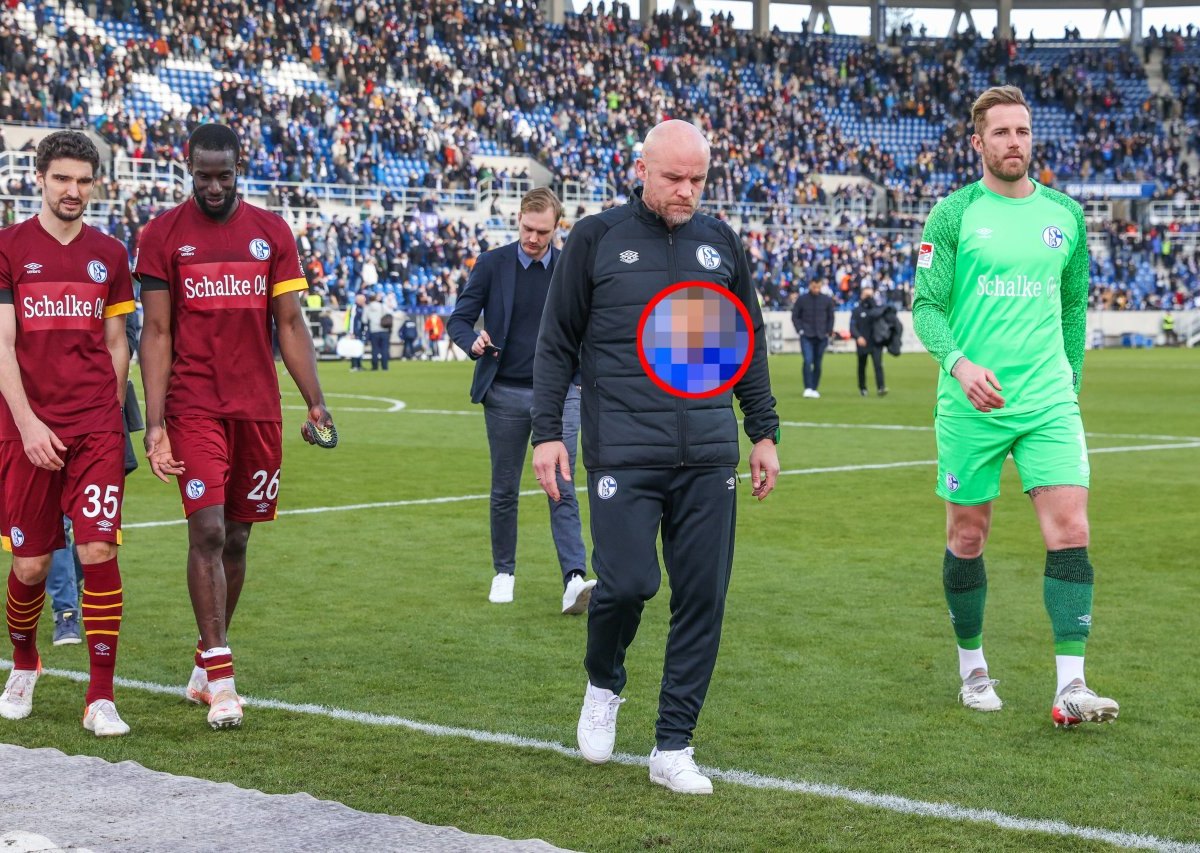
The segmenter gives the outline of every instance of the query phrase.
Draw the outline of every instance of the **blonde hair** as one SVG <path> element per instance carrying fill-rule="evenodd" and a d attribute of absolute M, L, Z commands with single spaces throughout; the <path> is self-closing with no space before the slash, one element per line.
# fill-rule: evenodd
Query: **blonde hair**
<path fill-rule="evenodd" d="M 993 107 L 1003 105 L 1018 105 L 1024 107 L 1032 120 L 1032 112 L 1021 90 L 1015 86 L 1008 85 L 989 88 L 979 96 L 973 104 L 971 113 L 975 134 L 982 135 L 986 125 L 986 113 Z"/>
<path fill-rule="evenodd" d="M 522 197 L 520 205 L 520 214 L 522 215 L 528 212 L 542 212 L 548 210 L 553 210 L 556 224 L 562 217 L 563 206 L 561 202 L 553 191 L 548 188 L 541 187 L 531 190 Z"/>

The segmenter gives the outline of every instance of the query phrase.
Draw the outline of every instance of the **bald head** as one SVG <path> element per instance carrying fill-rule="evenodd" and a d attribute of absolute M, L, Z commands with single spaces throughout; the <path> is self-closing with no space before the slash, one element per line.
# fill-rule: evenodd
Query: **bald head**
<path fill-rule="evenodd" d="M 642 159 L 653 160 L 658 156 L 674 152 L 687 151 L 692 154 L 702 156 L 707 164 L 710 148 L 708 141 L 697 127 L 691 123 L 676 119 L 662 122 L 649 131 L 643 143 Z"/>
<path fill-rule="evenodd" d="M 698 208 L 709 168 L 710 146 L 706 138 L 696 126 L 681 120 L 669 120 L 654 127 L 645 137 L 641 156 L 635 163 L 636 174 L 643 183 L 643 204 L 662 218 L 671 229 L 687 223 Z"/>

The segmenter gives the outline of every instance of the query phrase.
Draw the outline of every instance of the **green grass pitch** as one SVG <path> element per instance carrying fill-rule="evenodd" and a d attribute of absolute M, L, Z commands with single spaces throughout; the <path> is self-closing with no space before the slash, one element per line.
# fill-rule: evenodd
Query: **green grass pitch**
<path fill-rule="evenodd" d="M 1040 591 L 1045 549 L 1010 462 L 987 550 L 989 593 L 984 646 L 1006 708 L 998 714 L 975 714 L 958 706 L 956 660 L 940 580 L 945 511 L 933 492 L 933 465 L 788 474 L 764 504 L 753 501 L 743 477 L 737 549 L 721 654 L 694 744 L 702 765 L 1184 842 L 1200 843 L 1200 781 L 1194 747 L 1200 688 L 1191 660 L 1200 591 L 1197 497 L 1200 475 L 1200 351 L 1119 351 L 1089 353 L 1082 404 L 1092 454 L 1091 553 L 1098 572 L 1088 682 L 1122 704 L 1113 724 L 1064 732 L 1052 727 L 1053 649 Z M 253 531 L 246 588 L 231 635 L 243 694 L 572 745 L 583 687 L 584 619 L 559 616 L 560 581 L 542 497 L 522 497 L 515 604 L 499 607 L 486 601 L 491 572 L 486 498 L 286 515 Z M 39 682 L 33 717 L 0 725 L 0 738 L 277 792 L 303 791 L 365 810 L 588 850 L 1100 850 L 1106 843 L 862 806 L 839 799 L 717 781 L 712 798 L 685 798 L 649 784 L 644 766 L 595 766 L 550 751 L 249 706 L 243 730 L 216 733 L 183 699 L 122 687 L 116 696 L 133 736 L 100 742 L 81 729 L 82 685 L 50 676 Z M 301 402 L 286 378 L 283 511 L 487 494 L 490 472 L 481 410 L 468 401 L 471 364 L 394 362 L 390 373 L 349 373 L 344 363 L 322 364 L 321 373 L 341 438 L 333 452 L 301 443 Z M 819 401 L 802 399 L 799 357 L 773 357 L 770 366 L 784 426 L 780 457 L 785 472 L 934 460 L 931 421 L 937 367 L 923 354 L 887 360 L 889 397 L 858 397 L 852 357 L 830 355 Z M 127 485 L 122 563 L 126 600 L 118 675 L 182 689 L 196 632 L 184 585 L 185 527 L 135 525 L 180 518 L 178 491 L 155 480 L 144 464 Z M 668 611 L 665 581 L 628 656 L 629 682 L 618 731 L 617 751 L 644 756 L 651 748 Z M 42 621 L 43 663 L 56 669 L 86 670 L 85 647 L 51 647 L 49 616 Z M 524 489 L 536 488 L 528 463 Z"/>

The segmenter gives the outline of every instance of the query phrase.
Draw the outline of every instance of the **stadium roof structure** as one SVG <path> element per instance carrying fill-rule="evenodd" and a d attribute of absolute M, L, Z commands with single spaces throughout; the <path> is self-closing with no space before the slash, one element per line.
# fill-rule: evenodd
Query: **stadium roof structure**
<path fill-rule="evenodd" d="M 905 2 L 890 4 L 891 8 L 951 9 L 955 12 L 950 28 L 950 33 L 956 32 L 961 19 L 965 17 L 974 27 L 971 11 L 988 10 L 997 11 L 999 35 L 1004 38 L 1012 38 L 1011 15 L 1012 10 L 1094 9 L 1105 12 L 1103 29 L 1114 15 L 1133 44 L 1141 42 L 1142 12 L 1146 8 L 1195 6 L 1196 0 L 1113 0 L 1099 3 L 1076 0 L 922 0 Z M 836 4 L 824 0 L 751 0 L 753 11 L 753 32 L 766 35 L 770 29 L 770 4 L 774 2 L 790 5 L 810 5 L 809 32 L 816 32 L 823 19 L 829 33 L 836 32 L 830 8 L 838 6 L 871 7 L 871 38 L 881 42 L 886 38 L 886 15 L 889 5 L 885 0 L 837 0 Z M 549 20 L 562 23 L 568 0 L 542 0 L 543 9 Z M 657 12 L 657 0 L 639 0 L 641 20 L 647 20 Z M 689 0 L 676 0 L 677 5 L 690 6 Z M 1128 11 L 1128 26 L 1125 15 Z"/>

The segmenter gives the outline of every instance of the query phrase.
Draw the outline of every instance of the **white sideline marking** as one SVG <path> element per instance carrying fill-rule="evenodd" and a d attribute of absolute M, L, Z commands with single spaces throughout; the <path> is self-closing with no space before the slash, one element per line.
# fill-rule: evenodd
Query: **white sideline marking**
<path fill-rule="evenodd" d="M 759 789 L 784 791 L 848 801 L 862 806 L 932 818 L 992 824 L 1003 829 L 1081 838 L 1127 848 L 1145 848 L 1178 853 L 1197 853 L 1200 845 L 1147 835 L 1074 825 L 1059 821 L 1016 817 L 992 810 L 961 807 L 953 804 L 909 799 L 901 796 L 858 790 L 834 784 L 816 783 L 769 776 L 742 770 L 700 767 L 706 774 L 729 783 Z M 578 750 L 560 743 L 510 734 L 428 723 L 397 716 L 353 711 L 313 704 L 299 704 L 241 696 L 247 706 L 329 718 L 352 723 L 405 729 L 436 737 L 461 737 L 477 742 L 541 750 L 572 758 L 582 758 Z M 116 676 L 114 683 L 119 686 L 167 696 L 184 697 L 185 689 Z M 87 673 L 45 668 L 41 673 L 85 684 L 90 679 Z M 648 766 L 647 756 L 617 753 L 612 756 L 611 763 L 632 766 Z M 0 659 L 0 669 L 12 669 L 12 661 Z"/>
<path fill-rule="evenodd" d="M 489 499 L 490 494 L 473 494 L 467 495 L 356 504 L 280 510 L 277 516 L 296 515 L 440 504 Z M 891 469 L 935 465 L 937 460 L 915 460 L 900 462 L 783 470 L 779 476 L 807 475 Z M 1190 443 L 1169 445 L 1159 444 L 1089 449 L 1089 454 L 1170 450 L 1200 448 L 1200 440 Z M 139 529 L 181 525 L 186 524 L 186 519 L 176 519 L 122 524 L 123 529 Z M 543 495 L 542 489 L 520 490 L 519 496 Z"/>
<path fill-rule="evenodd" d="M 790 421 L 781 421 L 781 426 L 822 429 L 856 429 L 888 431 L 934 432 L 934 426 L 885 424 L 840 423 Z M 1199 436 L 1175 436 L 1177 435 L 1085 432 L 1085 436 L 1092 438 L 1117 438 L 1187 442 L 1200 441 Z"/>

